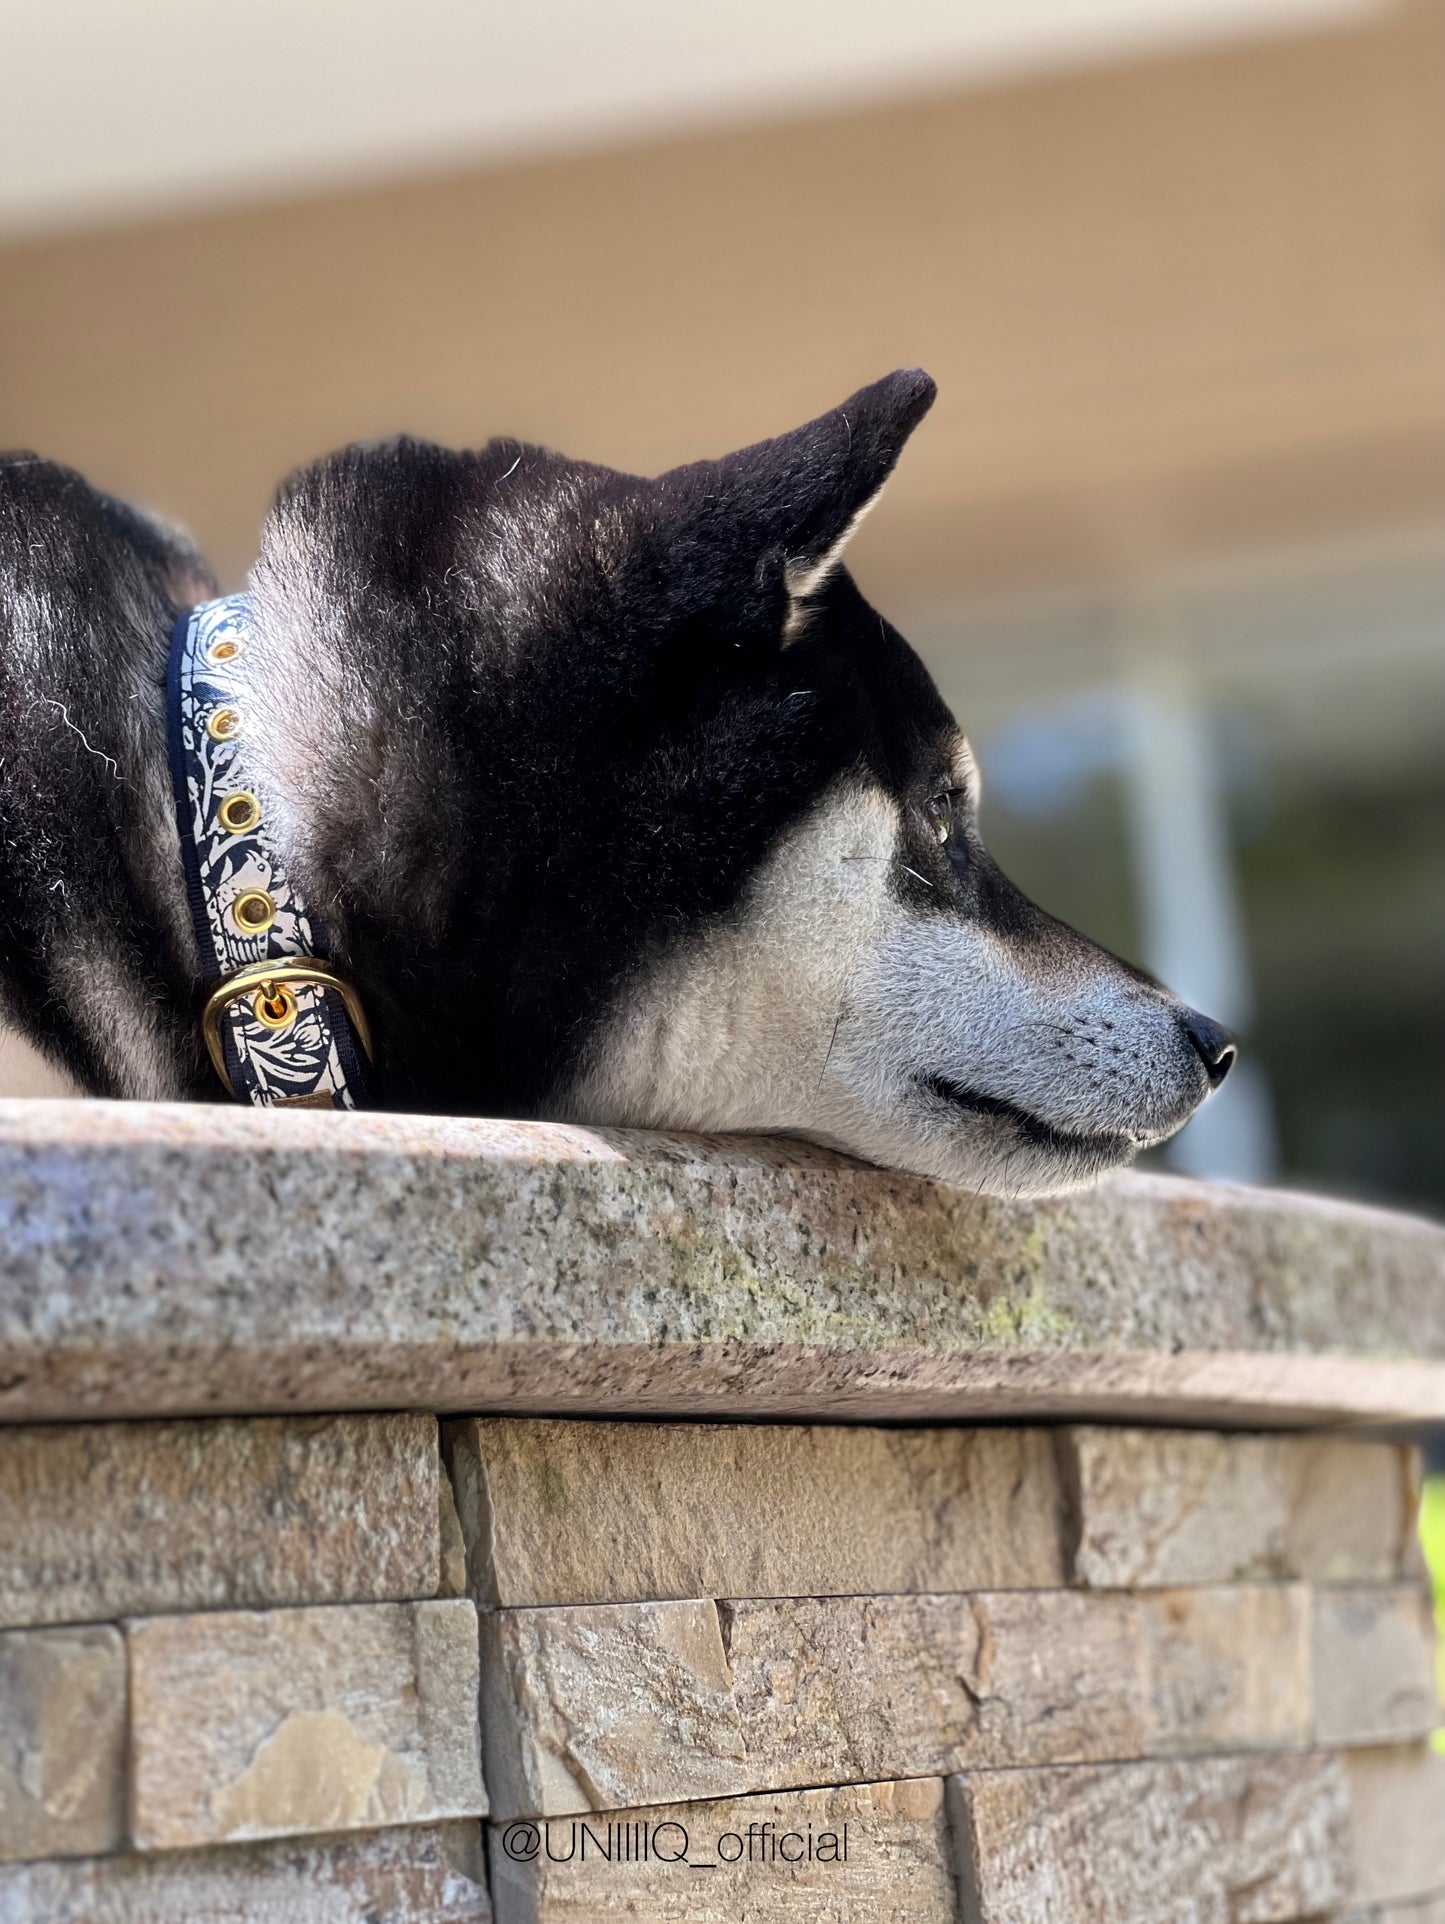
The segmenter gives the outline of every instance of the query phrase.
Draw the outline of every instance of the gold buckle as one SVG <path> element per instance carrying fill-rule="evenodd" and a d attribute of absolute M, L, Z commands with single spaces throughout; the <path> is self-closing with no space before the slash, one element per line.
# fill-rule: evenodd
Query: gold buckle
<path fill-rule="evenodd" d="M 275 1006 L 279 992 L 295 984 L 333 990 L 339 995 L 368 1059 L 372 1057 L 371 1035 L 361 1001 L 354 987 L 326 962 L 303 955 L 266 960 L 248 965 L 221 981 L 206 1000 L 201 1019 L 202 1032 L 214 1067 L 233 1100 L 236 1095 L 226 1068 L 220 1025 L 221 1014 L 232 1002 L 254 993 Z M 269 1027 L 290 1027 L 290 1023 L 259 1017 Z"/>

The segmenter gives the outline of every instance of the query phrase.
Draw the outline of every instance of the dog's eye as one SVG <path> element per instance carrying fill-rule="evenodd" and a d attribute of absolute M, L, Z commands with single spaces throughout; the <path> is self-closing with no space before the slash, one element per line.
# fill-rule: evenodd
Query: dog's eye
<path fill-rule="evenodd" d="M 924 815 L 939 845 L 946 847 L 953 837 L 955 829 L 954 796 L 953 792 L 944 792 L 930 798 L 924 808 Z"/>

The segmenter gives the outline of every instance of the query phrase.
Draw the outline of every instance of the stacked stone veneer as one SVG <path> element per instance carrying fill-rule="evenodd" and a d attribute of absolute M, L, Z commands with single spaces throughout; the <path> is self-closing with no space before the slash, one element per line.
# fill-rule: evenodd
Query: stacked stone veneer
<path fill-rule="evenodd" d="M 1433 1755 L 1432 1636 L 1415 1541 L 1415 1462 L 1402 1446 L 1356 1439 L 1109 1428 L 892 1429 L 460 1419 L 375 1415 L 0 1429 L 0 1924 L 603 1924 L 612 1919 L 762 1924 L 1056 1924 L 1439 1924 L 1445 1917 L 1445 1760 Z"/>
<path fill-rule="evenodd" d="M 486 1809 L 480 1764 L 476 1611 L 463 1590 L 459 1540 L 432 1416 L 360 1416 L 0 1428 L 0 1922 L 21 1924 L 483 1924 L 489 1919 L 479 1819 Z"/>

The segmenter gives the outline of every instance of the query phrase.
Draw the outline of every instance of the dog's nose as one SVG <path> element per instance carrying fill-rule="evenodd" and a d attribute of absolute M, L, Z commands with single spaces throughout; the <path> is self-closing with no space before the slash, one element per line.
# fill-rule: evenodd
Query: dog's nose
<path fill-rule="evenodd" d="M 1181 1015 L 1182 1026 L 1205 1067 L 1211 1089 L 1216 1089 L 1221 1085 L 1237 1058 L 1238 1046 L 1234 1036 L 1221 1025 L 1191 1009 L 1185 1008 Z"/>

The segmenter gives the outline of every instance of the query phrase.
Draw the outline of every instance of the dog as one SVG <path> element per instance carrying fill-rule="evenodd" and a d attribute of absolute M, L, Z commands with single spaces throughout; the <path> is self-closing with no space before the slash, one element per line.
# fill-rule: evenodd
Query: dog
<path fill-rule="evenodd" d="M 241 680 L 254 778 L 274 837 L 371 1021 L 370 1101 L 387 1108 L 680 1130 L 785 1133 L 984 1192 L 1031 1196 L 1088 1184 L 1176 1132 L 1228 1071 L 1237 1050 L 1227 1031 L 1028 901 L 998 870 L 979 837 L 979 774 L 967 743 L 911 646 L 863 599 L 842 559 L 935 394 L 927 374 L 905 369 L 781 437 L 644 480 L 505 438 L 466 453 L 408 439 L 347 449 L 294 475 L 267 518 L 247 594 L 251 635 Z M 183 534 L 94 490 L 68 469 L 24 454 L 0 463 L 0 1018 L 79 1092 L 125 1099 L 225 1099 L 197 1030 L 204 976 L 182 874 L 164 714 L 169 637 L 177 617 L 216 594 L 206 563 Z"/>

